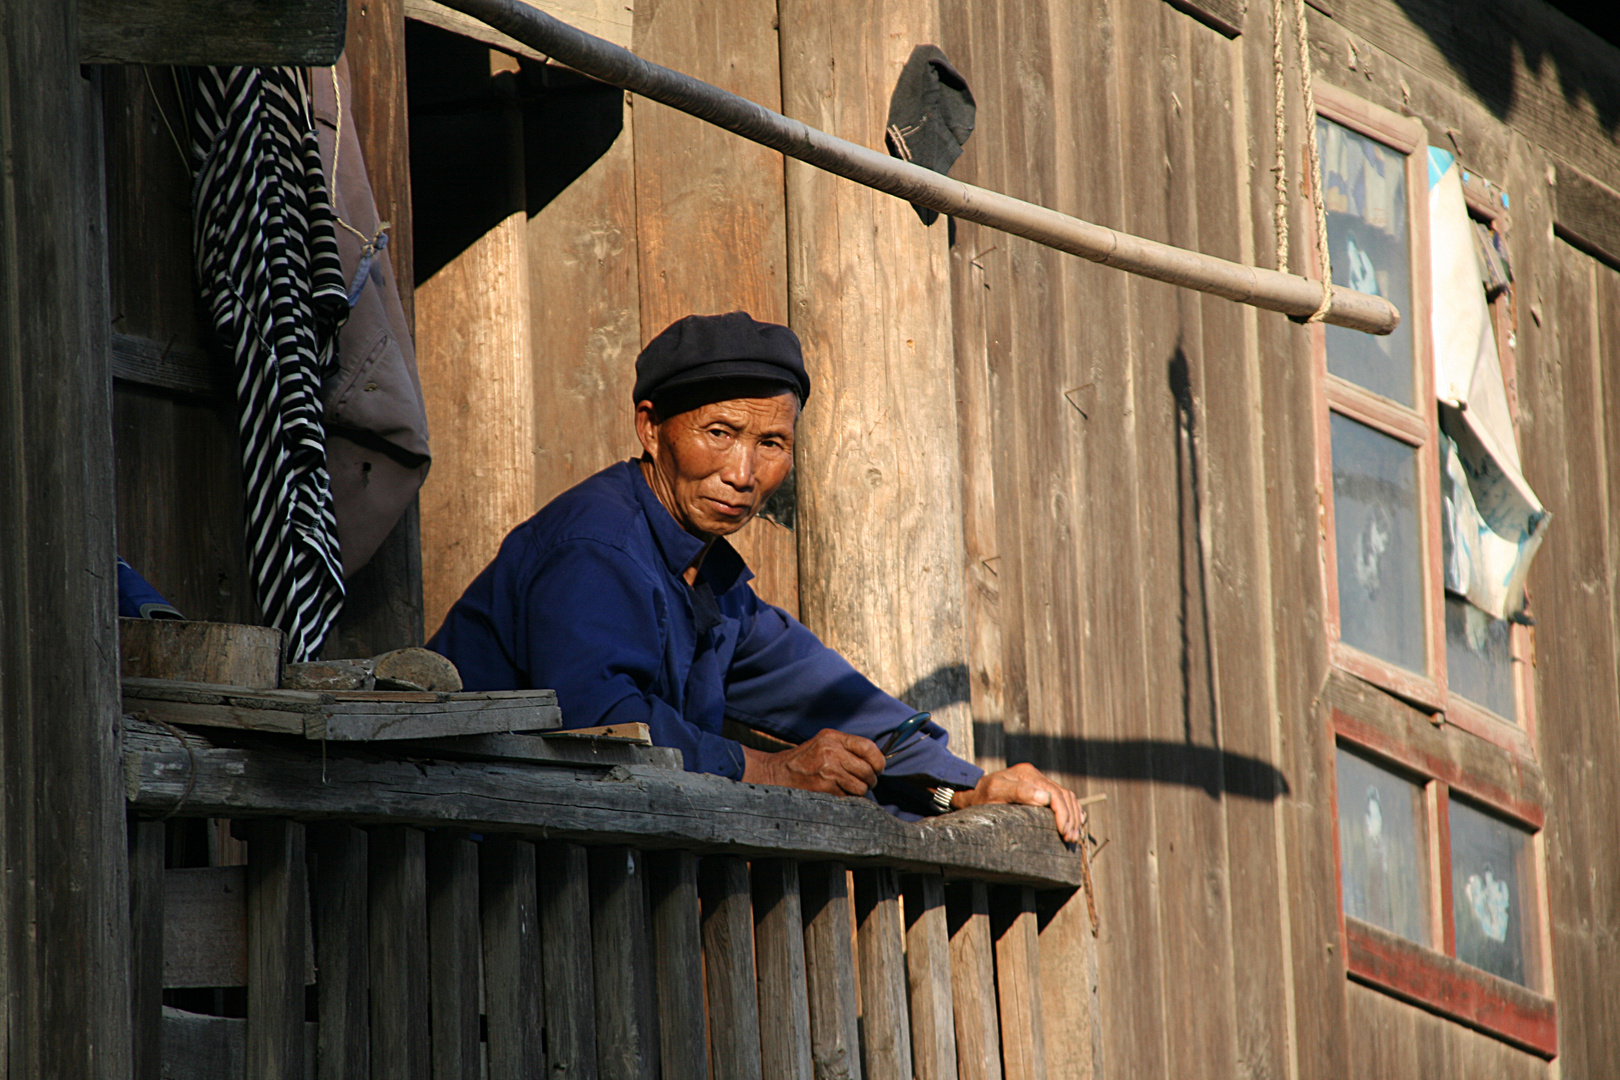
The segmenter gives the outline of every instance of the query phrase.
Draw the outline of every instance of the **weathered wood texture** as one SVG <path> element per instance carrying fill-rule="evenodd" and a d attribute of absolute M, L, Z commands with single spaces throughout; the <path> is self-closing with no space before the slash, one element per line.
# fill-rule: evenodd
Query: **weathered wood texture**
<path fill-rule="evenodd" d="M 957 1049 L 954 1025 L 950 940 L 943 879 L 931 876 L 907 876 L 904 880 L 905 957 L 914 1070 L 917 1080 L 958 1080 Z"/>
<path fill-rule="evenodd" d="M 163 1010 L 162 1043 L 165 1080 L 217 1080 L 244 1076 L 247 1020 L 191 1013 L 165 1006 Z M 314 1075 L 317 1039 L 315 1023 L 305 1023 L 304 1028 L 304 1075 Z"/>
<path fill-rule="evenodd" d="M 862 1060 L 856 996 L 856 978 L 851 937 L 851 913 L 848 877 L 844 865 L 838 862 L 801 863 L 800 874 L 806 983 L 810 1023 L 810 1046 L 813 1074 L 818 1080 L 862 1080 Z"/>
<path fill-rule="evenodd" d="M 660 1050 L 652 957 L 649 942 L 644 854 L 626 846 L 605 846 L 590 849 L 591 924 L 595 990 L 598 1070 L 603 1080 L 651 1080 L 659 1074 Z"/>
<path fill-rule="evenodd" d="M 166 826 L 162 821 L 134 820 L 129 824 L 129 906 L 131 971 L 130 1008 L 132 1034 L 131 1055 L 133 1080 L 161 1080 L 163 1007 L 161 994 L 164 987 L 165 876 Z"/>
<path fill-rule="evenodd" d="M 537 847 L 538 910 L 543 957 L 543 1011 L 548 1074 L 561 1080 L 596 1080 L 597 1067 L 594 976 L 591 945 L 589 864 L 586 849 L 575 844 L 553 843 Z"/>
<path fill-rule="evenodd" d="M 172 680 L 274 690 L 279 685 L 285 638 L 279 629 L 244 624 L 123 618 L 119 620 L 121 668 L 122 677 Z"/>
<path fill-rule="evenodd" d="M 179 0 L 86 0 L 80 5 L 79 62 L 94 64 L 225 65 L 324 67 L 334 64 L 344 48 L 346 0 L 215 0 L 211 3 L 190 3 Z"/>
<path fill-rule="evenodd" d="M 903 935 L 898 878 L 892 868 L 858 869 L 853 874 L 861 1012 L 861 1048 L 864 1075 L 872 1080 L 905 1080 L 913 1075 Z"/>
<path fill-rule="evenodd" d="M 163 958 L 162 987 L 232 987 L 248 985 L 247 912 L 245 868 L 239 865 L 170 870 L 164 876 Z"/>
<path fill-rule="evenodd" d="M 541 1027 L 543 987 L 540 968 L 540 928 L 537 918 L 537 862 L 534 844 L 509 838 L 486 838 L 480 846 L 479 862 L 486 1014 L 488 1018 L 488 1067 L 491 1080 L 515 1080 L 540 1075 L 544 1065 Z"/>
<path fill-rule="evenodd" d="M 963 630 L 963 553 L 946 221 L 927 229 L 909 205 L 793 161 L 786 168 L 789 313 L 820 378 L 799 425 L 798 530 L 801 577 L 800 605 L 805 623 L 880 685 L 931 712 L 965 755 L 973 745 Z M 867 146 L 880 146 L 894 84 L 914 45 L 937 39 L 942 23 L 933 0 L 862 7 L 858 18 L 832 4 L 781 3 L 782 110 L 816 128 Z"/>
<path fill-rule="evenodd" d="M 7 5 L 0 15 L 0 212 L 0 519 L 0 716 L 1 857 L 8 870 L 0 890 L 0 983 L 4 990 L 5 1066 L 10 1076 L 126 1076 L 131 1068 L 127 848 L 118 777 L 113 463 L 101 129 L 97 79 L 78 70 L 78 4 Z"/>
<path fill-rule="evenodd" d="M 414 326 L 414 270 L 404 16 L 401 0 L 368 0 L 348 3 L 345 50 L 351 75 L 349 94 L 344 103 L 345 123 L 352 123 L 359 138 L 379 219 L 391 223 L 387 255 L 408 325 Z M 324 656 L 370 656 L 424 641 L 420 507 L 412 504 L 368 563 L 347 580 L 344 606 L 323 648 Z"/>
<path fill-rule="evenodd" d="M 961 1080 L 1001 1080 L 1003 1073 L 998 1013 L 996 1005 L 994 960 L 987 887 L 981 882 L 965 882 L 947 886 L 952 995 L 958 1071 Z"/>
<path fill-rule="evenodd" d="M 303 967 L 308 915 L 304 825 L 296 822 L 275 819 L 251 823 L 248 830 L 249 859 L 245 876 L 248 934 L 247 1026 L 245 1060 L 245 1080 L 302 1080 L 305 1074 Z"/>
<path fill-rule="evenodd" d="M 703 909 L 703 958 L 706 977 L 710 1046 L 710 1074 L 717 1080 L 757 1080 L 766 1075 L 762 1066 L 761 1020 L 755 966 L 754 915 L 751 901 L 749 868 L 745 860 L 727 855 L 704 859 L 699 878 Z"/>
<path fill-rule="evenodd" d="M 477 1075 L 481 1067 L 480 954 L 481 950 L 478 845 L 466 836 L 440 829 L 427 837 L 427 894 L 431 1035 L 431 1072 L 434 1080 L 456 1080 Z"/>
<path fill-rule="evenodd" d="M 709 1052 L 705 1019 L 705 986 L 712 990 L 723 977 L 716 972 L 714 956 L 706 956 L 705 943 L 709 931 L 701 910 L 698 858 L 687 852 L 652 852 L 645 855 L 651 920 L 652 949 L 656 958 L 655 973 L 661 1075 L 669 1080 L 689 1080 L 709 1075 Z M 717 1024 L 723 1018 L 715 1013 Z"/>
<path fill-rule="evenodd" d="M 370 1080 L 369 1003 L 368 852 L 366 831 L 347 825 L 320 825 L 309 829 L 308 846 L 311 856 L 311 886 L 316 960 L 319 976 L 316 983 L 318 1026 L 317 1080 Z"/>
<path fill-rule="evenodd" d="M 418 829 L 390 824 L 370 830 L 368 847 L 369 907 L 370 1059 L 373 1073 L 408 1080 L 430 1080 L 430 1007 L 428 983 L 428 944 L 424 833 Z"/>
<path fill-rule="evenodd" d="M 798 863 L 784 859 L 755 859 L 751 866 L 757 987 L 756 998 L 759 1017 L 761 1075 L 784 1080 L 809 1080 L 813 1077 L 804 931 Z"/>
<path fill-rule="evenodd" d="M 640 766 L 617 766 L 609 772 L 388 760 L 340 752 L 329 743 L 325 753 L 224 749 L 131 753 L 126 761 L 130 803 L 145 812 L 165 813 L 183 799 L 186 814 L 236 817 L 293 814 L 360 823 L 384 820 L 505 832 L 526 832 L 599 843 L 636 842 L 647 847 L 781 857 L 822 857 L 1052 887 L 1074 887 L 1081 875 L 1077 855 L 1065 849 L 1046 809 L 1008 806 L 979 807 L 920 824 L 901 822 L 867 801 L 734 782 L 715 777 Z"/>

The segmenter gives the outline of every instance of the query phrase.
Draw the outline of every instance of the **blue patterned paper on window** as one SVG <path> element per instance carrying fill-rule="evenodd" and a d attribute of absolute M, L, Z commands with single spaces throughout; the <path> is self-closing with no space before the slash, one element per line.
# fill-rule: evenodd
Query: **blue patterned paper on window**
<path fill-rule="evenodd" d="M 1389 336 L 1376 336 L 1329 325 L 1324 329 L 1328 371 L 1409 407 L 1415 399 L 1412 323 L 1410 315 L 1411 275 L 1405 156 L 1332 121 L 1317 118 L 1332 277 L 1333 283 L 1388 299 L 1404 314 L 1399 327 Z"/>
<path fill-rule="evenodd" d="M 1532 985 L 1526 975 L 1535 926 L 1533 914 L 1525 910 L 1523 883 L 1529 880 L 1529 833 L 1453 798 L 1450 803 L 1451 864 L 1453 907 L 1457 959 L 1521 985 Z"/>
<path fill-rule="evenodd" d="M 1337 751 L 1338 824 L 1341 852 L 1341 886 L 1344 914 L 1384 928 L 1425 946 L 1431 943 L 1426 830 L 1422 788 L 1342 748 Z"/>

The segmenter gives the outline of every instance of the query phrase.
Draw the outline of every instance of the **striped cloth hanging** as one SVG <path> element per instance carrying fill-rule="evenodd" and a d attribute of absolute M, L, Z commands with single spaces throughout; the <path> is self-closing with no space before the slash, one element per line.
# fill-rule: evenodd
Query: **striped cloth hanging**
<path fill-rule="evenodd" d="M 337 336 L 349 307 L 304 73 L 294 68 L 207 68 L 197 74 L 194 99 L 195 131 L 194 243 L 201 294 L 218 333 L 231 350 L 244 479 L 248 562 L 263 617 L 286 634 L 288 661 L 312 659 L 342 607 L 344 589 L 325 453 L 320 388 L 335 368 Z"/>

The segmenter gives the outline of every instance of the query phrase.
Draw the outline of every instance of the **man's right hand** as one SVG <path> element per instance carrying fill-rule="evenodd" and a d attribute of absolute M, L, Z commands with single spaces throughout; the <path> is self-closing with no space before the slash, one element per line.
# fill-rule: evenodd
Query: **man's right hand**
<path fill-rule="evenodd" d="M 792 787 L 833 794 L 864 796 L 875 782 L 884 765 L 884 756 L 873 741 L 866 738 L 825 728 L 809 740 L 795 747 L 774 754 L 744 747 L 745 767 L 742 781 Z"/>

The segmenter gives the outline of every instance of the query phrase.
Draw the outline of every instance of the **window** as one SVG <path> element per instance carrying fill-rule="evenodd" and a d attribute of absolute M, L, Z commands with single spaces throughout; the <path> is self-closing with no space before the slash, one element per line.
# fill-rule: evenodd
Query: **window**
<path fill-rule="evenodd" d="M 1438 390 L 1430 292 L 1440 291 L 1441 325 L 1450 317 L 1459 290 L 1431 288 L 1431 238 L 1453 254 L 1459 235 L 1478 245 L 1478 296 L 1466 296 L 1476 336 L 1491 334 L 1502 370 L 1500 415 L 1514 417 L 1511 289 L 1504 196 L 1474 176 L 1464 186 L 1469 221 L 1430 216 L 1431 188 L 1450 155 L 1429 153 L 1422 124 L 1370 105 L 1331 87 L 1320 87 L 1317 125 L 1333 282 L 1389 298 L 1404 314 L 1399 330 L 1384 338 L 1324 326 L 1314 337 L 1318 392 L 1318 466 L 1330 662 L 1370 689 L 1334 706 L 1338 856 L 1348 975 L 1543 1055 L 1556 1053 L 1556 1030 L 1543 928 L 1545 907 L 1539 837 L 1546 802 L 1534 761 L 1528 633 L 1484 608 L 1468 577 L 1480 555 L 1466 548 L 1481 516 L 1482 461 L 1491 462 L 1474 422 Z"/>

